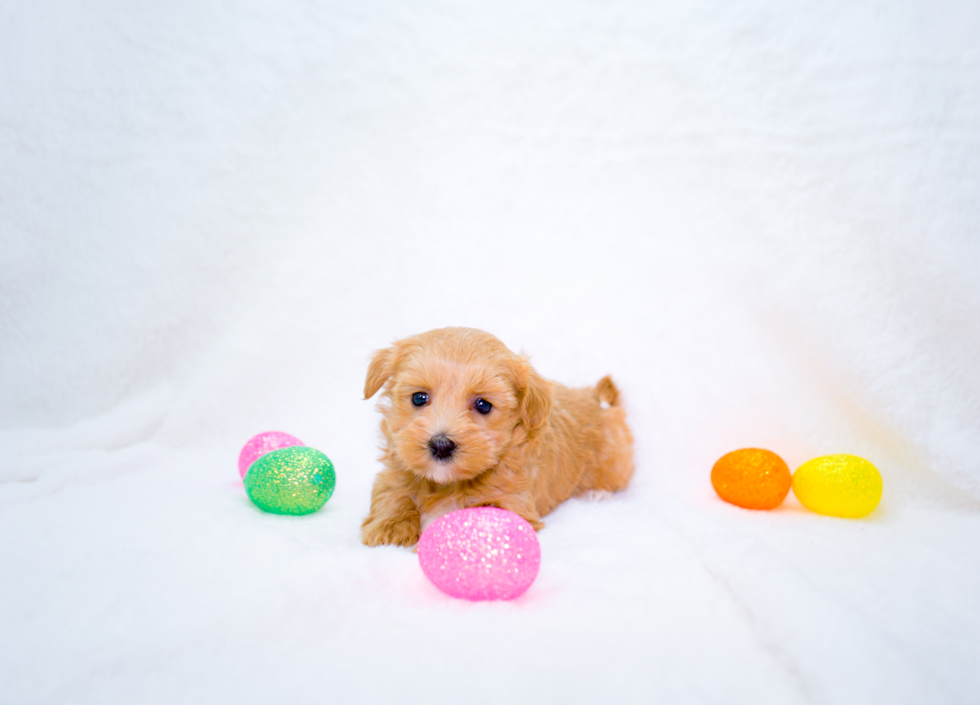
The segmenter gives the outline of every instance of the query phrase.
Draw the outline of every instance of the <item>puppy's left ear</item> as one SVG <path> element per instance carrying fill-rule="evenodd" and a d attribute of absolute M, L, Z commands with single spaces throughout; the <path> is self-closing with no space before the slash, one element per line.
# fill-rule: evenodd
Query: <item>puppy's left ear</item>
<path fill-rule="evenodd" d="M 518 387 L 521 417 L 530 439 L 545 425 L 552 406 L 553 395 L 551 383 L 546 380 L 533 370 L 527 360 L 521 360 L 521 381 Z"/>
<path fill-rule="evenodd" d="M 392 375 L 394 371 L 395 355 L 395 348 L 387 348 L 376 352 L 373 357 L 369 367 L 365 383 L 364 394 L 364 400 L 372 397 L 385 383 Z"/>

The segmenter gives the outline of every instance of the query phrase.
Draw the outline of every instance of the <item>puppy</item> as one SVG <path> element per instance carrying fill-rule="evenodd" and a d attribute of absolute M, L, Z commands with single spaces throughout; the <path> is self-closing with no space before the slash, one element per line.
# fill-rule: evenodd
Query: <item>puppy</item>
<path fill-rule="evenodd" d="M 544 379 L 533 370 L 526 357 L 515 355 L 493 335 L 470 328 L 442 328 L 403 340 L 375 354 L 369 366 L 364 393 L 366 400 L 385 387 L 381 405 L 384 467 L 374 483 L 370 513 L 362 525 L 362 541 L 369 546 L 388 544 L 414 546 L 424 528 L 435 518 L 458 508 L 492 505 L 517 513 L 537 529 L 544 527 L 540 519 L 565 500 L 576 495 L 605 495 L 625 488 L 633 474 L 632 440 L 616 388 L 608 375 L 593 388 L 571 389 Z"/>

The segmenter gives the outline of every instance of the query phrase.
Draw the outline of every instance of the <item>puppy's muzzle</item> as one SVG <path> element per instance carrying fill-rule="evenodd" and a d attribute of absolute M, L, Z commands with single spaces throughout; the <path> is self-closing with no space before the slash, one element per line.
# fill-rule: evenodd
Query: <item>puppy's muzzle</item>
<path fill-rule="evenodd" d="M 431 438 L 428 445 L 431 453 L 437 460 L 444 460 L 450 457 L 453 453 L 456 447 L 456 443 L 450 439 L 445 434 L 441 434 Z"/>

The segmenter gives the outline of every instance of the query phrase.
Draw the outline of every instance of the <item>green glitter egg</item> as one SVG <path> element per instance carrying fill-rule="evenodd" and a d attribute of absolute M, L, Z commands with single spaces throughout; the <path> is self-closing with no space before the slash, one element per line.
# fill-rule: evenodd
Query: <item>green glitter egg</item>
<path fill-rule="evenodd" d="M 300 515 L 312 513 L 320 509 L 334 492 L 336 478 L 333 465 L 326 455 L 315 449 L 302 446 L 293 446 L 273 451 L 261 457 L 252 464 L 244 479 L 244 485 L 250 499 L 263 511 L 279 514 Z"/>

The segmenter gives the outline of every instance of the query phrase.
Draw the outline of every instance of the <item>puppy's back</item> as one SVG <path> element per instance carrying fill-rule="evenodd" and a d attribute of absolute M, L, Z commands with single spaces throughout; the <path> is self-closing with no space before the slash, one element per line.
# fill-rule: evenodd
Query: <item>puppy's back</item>
<path fill-rule="evenodd" d="M 538 511 L 543 516 L 570 497 L 592 490 L 613 492 L 625 489 L 633 473 L 632 436 L 626 423 L 624 410 L 620 407 L 620 393 L 610 377 L 606 376 L 593 387 L 574 389 L 555 383 L 553 387 L 554 401 L 546 430 L 540 434 L 529 450 L 528 461 L 537 471 L 535 490 Z"/>

